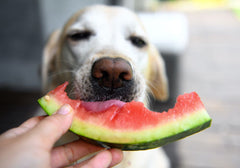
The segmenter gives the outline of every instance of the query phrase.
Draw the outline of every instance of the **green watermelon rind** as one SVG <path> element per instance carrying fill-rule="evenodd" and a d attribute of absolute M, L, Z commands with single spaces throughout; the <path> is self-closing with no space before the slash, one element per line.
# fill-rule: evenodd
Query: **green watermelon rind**
<path fill-rule="evenodd" d="M 211 120 L 208 121 L 201 125 L 199 125 L 195 127 L 185 131 L 181 132 L 177 134 L 166 137 L 159 139 L 146 142 L 133 144 L 125 144 L 109 143 L 105 143 L 105 145 L 110 146 L 113 148 L 119 148 L 123 150 L 129 151 L 136 150 L 142 150 L 151 149 L 155 148 L 160 147 L 169 143 L 182 139 L 199 132 L 207 128 L 211 125 Z"/>
<path fill-rule="evenodd" d="M 70 130 L 75 133 L 81 136 L 103 143 L 108 146 L 115 148 L 119 148 L 123 150 L 142 150 L 154 148 L 159 147 L 166 144 L 183 138 L 198 132 L 205 129 L 211 125 L 211 119 L 208 114 L 204 108 L 198 109 L 190 114 L 187 114 L 180 119 L 176 123 L 174 120 L 163 125 L 154 126 L 154 128 L 148 128 L 144 130 L 135 131 L 133 130 L 112 130 L 105 127 L 100 126 L 96 124 L 90 123 L 87 121 L 80 120 L 76 118 L 73 121 Z M 55 112 L 60 108 L 62 104 L 52 97 L 51 97 L 47 96 L 40 98 L 38 101 L 41 106 L 48 115 L 51 115 Z"/>
<path fill-rule="evenodd" d="M 204 111 L 198 111 L 198 112 L 178 120 L 177 122 L 171 121 L 171 123 L 162 124 L 160 125 L 156 125 L 153 127 L 148 128 L 135 131 L 136 130 L 119 130 L 115 129 L 111 130 L 111 128 L 101 127 L 103 126 L 91 123 L 76 119 L 73 122 L 71 127 L 74 131 L 76 133 L 80 135 L 86 136 L 89 138 L 93 138 L 96 140 L 107 142 L 118 143 L 142 143 L 147 141 L 156 140 L 163 138 L 167 136 L 171 136 L 187 130 L 189 130 L 205 123 L 209 120 L 208 116 L 203 116 Z M 81 125 L 81 127 L 78 126 Z"/>
<path fill-rule="evenodd" d="M 166 144 L 183 138 L 198 132 L 210 126 L 211 124 L 211 119 L 208 118 L 208 115 L 200 117 L 200 121 L 196 123 L 196 117 L 198 120 L 200 115 L 207 112 L 203 111 L 202 112 L 198 112 L 180 121 L 169 124 L 159 126 L 155 126 L 153 130 L 153 128 L 138 131 L 138 132 L 126 130 L 125 132 L 121 131 L 104 129 L 105 128 L 100 128 L 96 125 L 91 127 L 89 124 L 81 124 L 84 126 L 79 129 L 77 129 L 74 125 L 75 122 L 73 122 L 73 129 L 75 133 L 97 141 L 104 142 L 106 145 L 117 148 L 120 148 L 124 150 L 141 150 L 154 148 L 159 147 Z M 80 122 L 76 122 L 78 126 Z M 166 132 L 171 130 L 173 132 Z M 191 122 L 195 120 L 195 123 Z M 91 131 L 95 131 L 92 134 Z"/>
<path fill-rule="evenodd" d="M 38 98 L 38 102 L 43 110 L 49 115 L 51 115 L 57 111 L 61 106 L 61 104 L 56 100 L 52 98 L 49 98 L 51 97 L 47 95 L 43 97 L 39 99 Z"/>

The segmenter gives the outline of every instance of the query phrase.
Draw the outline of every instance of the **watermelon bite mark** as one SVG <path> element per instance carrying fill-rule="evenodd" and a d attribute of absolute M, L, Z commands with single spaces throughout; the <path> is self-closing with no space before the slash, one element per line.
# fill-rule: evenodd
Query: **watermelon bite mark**
<path fill-rule="evenodd" d="M 68 97 L 65 90 L 69 82 L 66 82 L 52 91 L 51 91 L 45 96 L 39 99 L 38 101 L 42 108 L 50 115 L 60 108 L 64 104 L 70 104 L 74 110 L 74 118 L 70 130 L 75 133 L 93 140 L 103 142 L 109 146 L 119 148 L 125 150 L 138 150 L 155 148 L 198 132 L 210 126 L 211 120 L 205 109 L 205 108 L 198 95 L 194 92 L 187 94 L 181 95 L 178 97 L 174 108 L 168 110 L 161 113 L 151 111 L 144 107 L 143 103 L 134 101 L 126 103 L 116 100 L 111 100 L 103 102 L 84 102 L 80 100 L 73 100 Z"/>

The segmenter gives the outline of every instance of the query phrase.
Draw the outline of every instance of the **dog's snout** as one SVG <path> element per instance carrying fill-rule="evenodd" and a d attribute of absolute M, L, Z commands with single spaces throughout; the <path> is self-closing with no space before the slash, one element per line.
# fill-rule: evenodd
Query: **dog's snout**
<path fill-rule="evenodd" d="M 133 74 L 132 76 L 133 72 L 131 66 L 128 61 L 125 60 L 121 58 L 110 58 L 106 57 L 101 59 L 100 59 L 95 62 L 92 67 L 92 77 L 96 79 L 98 82 L 98 84 L 99 86 L 113 89 L 120 88 L 124 86 L 124 82 L 127 82 L 132 80 Z"/>

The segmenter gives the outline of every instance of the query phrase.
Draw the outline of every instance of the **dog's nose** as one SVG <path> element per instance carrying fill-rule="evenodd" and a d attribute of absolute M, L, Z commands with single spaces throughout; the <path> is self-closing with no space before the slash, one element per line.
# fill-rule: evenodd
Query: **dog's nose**
<path fill-rule="evenodd" d="M 99 86 L 109 88 L 114 89 L 118 88 L 123 87 L 124 83 L 132 80 L 133 74 L 132 68 L 128 61 L 125 60 L 121 58 L 110 58 L 106 57 L 98 60 L 93 64 L 92 69 L 92 77 L 96 79 L 97 79 L 98 83 Z"/>

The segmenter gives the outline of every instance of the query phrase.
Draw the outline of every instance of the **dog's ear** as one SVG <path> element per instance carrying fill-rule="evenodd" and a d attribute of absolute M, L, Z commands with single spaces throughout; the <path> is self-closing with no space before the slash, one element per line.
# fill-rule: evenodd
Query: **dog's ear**
<path fill-rule="evenodd" d="M 161 101 L 165 101 L 167 100 L 169 96 L 168 89 L 168 81 L 165 68 L 165 64 L 163 59 L 156 48 L 152 45 L 150 45 L 149 50 L 149 57 L 148 66 L 146 74 L 147 81 L 148 87 L 155 98 Z"/>
<path fill-rule="evenodd" d="M 42 83 L 43 90 L 44 90 L 48 89 L 45 87 L 48 86 L 47 80 L 48 82 L 49 80 L 49 75 L 56 69 L 56 65 L 54 61 L 56 60 L 55 57 L 57 56 L 58 52 L 59 45 L 60 33 L 61 31 L 59 30 L 55 30 L 50 36 L 46 44 L 43 52 L 42 63 L 41 71 Z"/>

